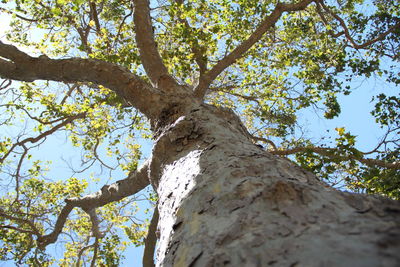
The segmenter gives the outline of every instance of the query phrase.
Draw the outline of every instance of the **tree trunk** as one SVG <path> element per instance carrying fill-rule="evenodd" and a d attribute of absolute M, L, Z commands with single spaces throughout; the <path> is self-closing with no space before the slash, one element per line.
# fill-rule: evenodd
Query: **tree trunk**
<path fill-rule="evenodd" d="M 247 132 L 235 115 L 229 111 L 205 105 L 199 105 L 162 130 L 154 146 L 150 173 L 152 181 L 158 190 L 160 220 L 158 225 L 159 241 L 157 256 L 157 266 L 342 266 L 400 266 L 400 208 L 397 202 L 377 197 L 344 193 L 329 187 L 312 174 L 302 169 L 286 159 L 273 156 L 251 142 L 247 136 Z"/>

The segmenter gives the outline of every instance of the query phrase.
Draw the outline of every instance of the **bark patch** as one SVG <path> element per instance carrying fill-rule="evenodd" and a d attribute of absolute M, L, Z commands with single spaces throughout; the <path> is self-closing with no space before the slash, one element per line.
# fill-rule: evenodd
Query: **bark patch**
<path fill-rule="evenodd" d="M 279 211 L 286 216 L 290 218 L 294 221 L 298 223 L 303 223 L 307 222 L 307 218 L 308 214 L 306 213 L 304 208 L 309 201 L 309 197 L 306 196 L 306 193 L 303 188 L 299 185 L 292 182 L 286 181 L 277 181 L 270 189 L 270 190 L 264 193 L 265 198 L 271 201 L 275 205 L 275 209 Z"/>
<path fill-rule="evenodd" d="M 272 187 L 270 191 L 266 193 L 266 198 L 272 200 L 277 204 L 292 202 L 300 203 L 303 202 L 302 199 L 302 191 L 301 189 L 290 182 L 278 181 Z"/>

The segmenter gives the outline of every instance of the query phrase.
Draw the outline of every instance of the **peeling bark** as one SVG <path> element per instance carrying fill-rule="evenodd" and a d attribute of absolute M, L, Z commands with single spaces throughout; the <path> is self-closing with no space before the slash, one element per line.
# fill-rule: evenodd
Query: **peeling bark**
<path fill-rule="evenodd" d="M 329 187 L 314 176 L 286 159 L 272 155 L 252 143 L 238 118 L 231 112 L 204 105 L 194 106 L 190 112 L 181 116 L 161 133 L 153 149 L 153 157 L 150 166 L 150 176 L 159 196 L 159 209 L 160 219 L 158 227 L 160 234 L 156 266 L 343 266 L 400 266 L 400 207 L 398 202 L 379 199 L 373 196 L 357 195 L 338 191 Z"/>

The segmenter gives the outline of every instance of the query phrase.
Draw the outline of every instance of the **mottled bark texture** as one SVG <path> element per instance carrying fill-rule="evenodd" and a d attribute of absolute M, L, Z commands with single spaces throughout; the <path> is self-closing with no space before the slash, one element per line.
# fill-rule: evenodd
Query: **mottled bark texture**
<path fill-rule="evenodd" d="M 252 143 L 238 118 L 231 112 L 202 104 L 193 107 L 187 114 L 183 114 L 172 123 L 163 128 L 154 146 L 150 171 L 152 182 L 158 191 L 160 220 L 158 225 L 159 241 L 157 256 L 157 266 L 359 266 L 400 266 L 400 208 L 398 202 L 368 196 L 343 193 L 327 186 L 313 175 L 285 159 L 270 154 Z"/>

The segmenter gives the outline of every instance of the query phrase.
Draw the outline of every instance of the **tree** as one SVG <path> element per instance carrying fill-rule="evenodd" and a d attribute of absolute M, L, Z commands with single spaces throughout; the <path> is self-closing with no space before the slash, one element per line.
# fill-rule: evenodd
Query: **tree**
<path fill-rule="evenodd" d="M 342 192 L 330 186 L 338 176 L 341 184 L 353 190 L 382 195 L 396 199 L 400 197 L 400 168 L 398 138 L 400 101 L 398 97 L 382 93 L 376 96 L 373 114 L 386 133 L 374 150 L 365 153 L 356 148 L 356 136 L 338 126 L 334 146 L 298 135 L 298 111 L 311 107 L 323 110 L 325 118 L 332 119 L 341 112 L 337 96 L 350 94 L 354 88 L 353 78 L 375 76 L 390 84 L 399 85 L 398 71 L 400 27 L 399 3 L 395 0 L 381 1 L 344 0 L 340 1 L 310 0 L 284 1 L 185 1 L 181 0 L 87 1 L 80 0 L 12 1 L 2 0 L 1 12 L 13 15 L 12 33 L 8 34 L 8 43 L 0 42 L 0 68 L 2 103 L 2 127 L 10 127 L 11 136 L 2 136 L 0 142 L 2 181 L 8 186 L 1 200 L 0 223 L 3 245 L 1 259 L 12 259 L 19 264 L 46 266 L 55 261 L 45 250 L 51 243 L 68 239 L 60 265 L 80 265 L 86 260 L 95 265 L 113 266 L 119 263 L 119 251 L 125 245 L 120 233 L 110 228 L 117 225 L 136 244 L 146 243 L 144 265 L 151 267 L 155 242 L 158 238 L 157 264 L 161 266 L 295 266 L 398 266 L 400 261 L 399 202 L 380 196 Z M 66 181 L 50 181 L 44 176 L 51 163 L 34 158 L 31 153 L 53 134 L 66 130 L 72 145 L 82 148 L 82 169 L 96 165 L 112 169 L 99 155 L 103 150 L 114 157 L 118 166 L 129 173 L 126 178 L 104 186 L 96 193 L 87 193 L 88 179 L 82 180 L 72 177 Z M 143 241 L 145 224 L 127 224 L 128 217 L 134 215 L 129 198 L 150 184 L 157 193 L 157 205 L 147 236 Z M 139 132 L 154 139 L 151 157 L 139 167 L 140 150 L 133 137 Z M 16 132 L 17 117 L 30 121 Z M 23 52 L 19 47 L 35 48 L 39 55 Z M 34 29 L 39 37 L 30 38 L 28 34 Z M 22 81 L 21 85 L 14 87 L 11 81 Z"/>

